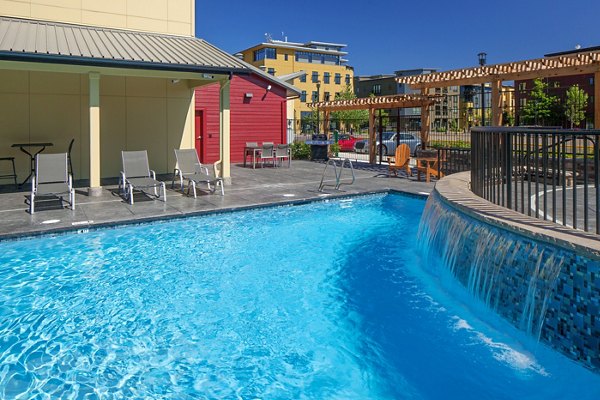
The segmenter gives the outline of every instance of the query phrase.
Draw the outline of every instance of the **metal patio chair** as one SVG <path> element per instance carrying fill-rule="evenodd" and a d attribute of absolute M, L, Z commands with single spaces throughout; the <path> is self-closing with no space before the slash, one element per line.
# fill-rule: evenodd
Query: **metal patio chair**
<path fill-rule="evenodd" d="M 221 190 L 221 195 L 224 195 L 224 188 L 222 178 L 210 174 L 208 168 L 200 163 L 196 149 L 174 149 L 177 162 L 177 167 L 175 171 L 172 183 L 172 188 L 174 185 L 175 177 L 178 177 L 180 181 L 180 188 L 183 192 L 184 186 L 184 180 L 188 180 L 188 196 L 191 188 L 193 190 L 194 198 L 197 198 L 196 188 L 198 184 L 207 184 L 208 190 L 213 194 L 219 186 Z"/>
<path fill-rule="evenodd" d="M 122 170 L 119 184 L 119 188 L 122 188 L 123 194 L 130 204 L 134 205 L 133 191 L 138 190 L 148 195 L 147 189 L 153 189 L 155 198 L 160 198 L 157 188 L 160 187 L 163 194 L 163 200 L 166 204 L 166 192 L 165 183 L 157 180 L 155 171 L 149 169 L 147 151 L 122 151 L 123 172 Z"/>
<path fill-rule="evenodd" d="M 263 142 L 260 155 L 260 159 L 262 167 L 264 167 L 265 161 L 270 160 L 273 162 L 273 166 L 275 166 L 275 159 L 276 161 L 274 150 L 274 144 L 270 142 Z"/>
<path fill-rule="evenodd" d="M 67 153 L 59 153 L 57 154 L 37 154 L 35 160 L 35 174 L 32 179 L 32 185 L 30 203 L 30 212 L 32 215 L 35 211 L 35 198 L 38 196 L 55 196 L 59 198 L 62 203 L 65 194 L 69 196 L 69 204 L 72 210 L 75 210 L 75 193 L 72 182 L 72 177 L 68 172 L 68 157 Z"/>
<path fill-rule="evenodd" d="M 288 169 L 291 165 L 291 158 L 290 149 L 288 144 L 279 144 L 275 149 L 275 158 L 279 165 L 281 165 L 283 161 L 283 159 L 287 158 L 288 162 Z"/>

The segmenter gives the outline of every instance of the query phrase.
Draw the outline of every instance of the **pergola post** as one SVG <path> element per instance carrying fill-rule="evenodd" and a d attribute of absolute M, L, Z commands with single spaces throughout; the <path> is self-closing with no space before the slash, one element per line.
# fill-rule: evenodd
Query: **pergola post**
<path fill-rule="evenodd" d="M 324 134 L 328 136 L 326 137 L 329 137 L 329 128 L 330 112 L 329 110 L 325 110 L 324 113 L 324 118 L 323 122 L 324 126 Z"/>
<path fill-rule="evenodd" d="M 501 86 L 501 80 L 493 80 L 492 83 L 491 102 L 492 102 L 491 106 L 492 116 L 491 122 L 491 126 L 502 126 L 502 109 Z"/>
<path fill-rule="evenodd" d="M 600 71 L 596 71 L 594 74 L 594 129 L 600 129 Z"/>
<path fill-rule="evenodd" d="M 231 153 L 230 144 L 230 86 L 231 80 L 228 79 L 220 82 L 220 136 L 221 146 L 220 150 L 221 154 L 221 176 L 226 184 L 231 184 L 230 164 L 230 151 Z"/>
<path fill-rule="evenodd" d="M 89 84 L 89 138 L 90 154 L 89 163 L 90 161 L 89 171 L 90 185 L 87 193 L 91 196 L 100 196 L 102 191 L 100 183 L 101 169 L 100 133 L 100 74 L 96 72 L 92 72 L 88 74 Z"/>
<path fill-rule="evenodd" d="M 375 123 L 375 108 L 369 108 L 369 163 L 374 164 L 376 163 L 376 144 Z"/>
<path fill-rule="evenodd" d="M 422 149 L 426 149 L 428 145 L 429 133 L 431 123 L 430 118 L 430 107 L 431 103 L 428 102 L 421 107 L 421 135 Z M 424 88 L 421 91 L 422 96 L 426 96 L 427 94 L 428 88 Z"/>

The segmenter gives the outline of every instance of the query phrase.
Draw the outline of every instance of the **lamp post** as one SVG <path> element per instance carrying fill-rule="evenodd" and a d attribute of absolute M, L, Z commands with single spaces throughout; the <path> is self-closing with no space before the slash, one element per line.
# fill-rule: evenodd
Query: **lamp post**
<path fill-rule="evenodd" d="M 320 124 L 320 114 L 318 106 L 317 108 L 317 117 L 316 132 L 314 133 L 319 134 L 320 132 L 319 128 Z M 320 94 L 320 88 L 321 84 L 320 81 L 317 81 L 316 84 L 317 92 L 317 96 L 316 100 L 317 104 L 319 102 Z"/>
<path fill-rule="evenodd" d="M 485 126 L 485 84 L 481 82 L 481 113 L 482 111 L 481 120 L 481 126 Z M 479 54 L 478 52 L 479 65 L 483 67 L 486 63 L 486 58 L 487 54 L 485 52 L 481 52 Z"/>

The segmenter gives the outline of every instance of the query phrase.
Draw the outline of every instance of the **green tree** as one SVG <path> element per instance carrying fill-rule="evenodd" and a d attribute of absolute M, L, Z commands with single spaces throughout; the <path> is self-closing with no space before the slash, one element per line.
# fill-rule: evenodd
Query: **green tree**
<path fill-rule="evenodd" d="M 544 125 L 552 120 L 553 120 L 553 110 L 555 110 L 558 103 L 558 100 L 556 96 L 550 96 L 547 92 L 548 84 L 539 79 L 534 79 L 534 87 L 529 94 L 527 101 L 522 111 L 521 118 L 527 124 Z"/>
<path fill-rule="evenodd" d="M 571 129 L 585 120 L 586 116 L 585 114 L 588 103 L 588 94 L 576 84 L 572 86 L 567 90 L 566 97 L 566 102 L 564 108 L 565 115 L 570 122 Z"/>
<path fill-rule="evenodd" d="M 331 119 L 339 121 L 342 124 L 347 128 L 360 129 L 361 124 L 368 122 L 369 114 L 368 110 L 346 110 L 336 111 L 331 113 Z M 336 95 L 335 100 L 348 100 L 355 99 L 356 96 L 352 89 L 351 85 L 346 85 L 343 91 Z"/>

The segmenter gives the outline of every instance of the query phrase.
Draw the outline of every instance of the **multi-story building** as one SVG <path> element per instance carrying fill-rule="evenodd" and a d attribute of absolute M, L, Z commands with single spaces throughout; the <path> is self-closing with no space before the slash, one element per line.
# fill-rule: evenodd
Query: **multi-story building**
<path fill-rule="evenodd" d="M 294 101 L 293 116 L 288 116 L 295 120 L 296 129 L 305 129 L 301 120 L 309 120 L 313 110 L 305 104 L 311 102 L 332 100 L 349 85 L 352 91 L 354 74 L 353 68 L 347 65 L 346 52 L 342 50 L 347 45 L 341 44 L 311 41 L 306 43 L 301 43 L 276 40 L 269 38 L 264 42 L 251 47 L 240 52 L 243 60 L 275 76 L 286 76 L 301 71 L 306 72 L 293 80 L 293 85 L 301 91 L 300 97 Z"/>
<path fill-rule="evenodd" d="M 566 92 L 571 86 L 578 85 L 588 96 L 587 108 L 585 114 L 587 119 L 578 127 L 587 128 L 592 128 L 594 119 L 594 74 L 582 74 L 544 78 L 543 80 L 547 85 L 547 95 L 556 97 L 561 104 L 566 100 Z M 515 118 L 517 124 L 528 124 L 533 123 L 530 121 L 524 121 L 521 115 L 523 109 L 527 103 L 531 91 L 534 87 L 533 79 L 527 80 L 516 80 L 514 97 L 515 107 Z M 595 47 L 581 48 L 569 51 L 547 54 L 543 57 L 553 57 L 600 50 L 600 46 Z M 554 125 L 561 125 L 565 127 L 570 127 L 570 123 L 562 113 L 556 112 L 550 121 L 545 122 Z"/>

